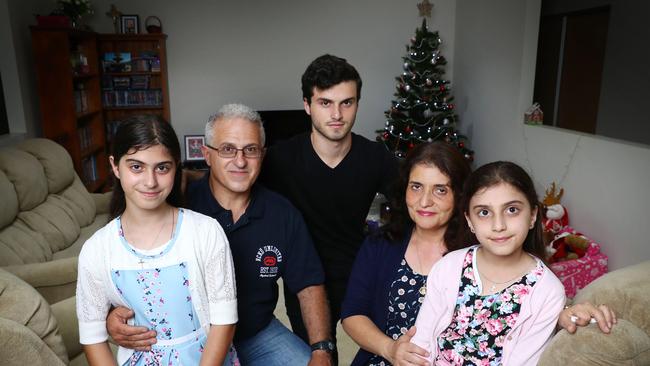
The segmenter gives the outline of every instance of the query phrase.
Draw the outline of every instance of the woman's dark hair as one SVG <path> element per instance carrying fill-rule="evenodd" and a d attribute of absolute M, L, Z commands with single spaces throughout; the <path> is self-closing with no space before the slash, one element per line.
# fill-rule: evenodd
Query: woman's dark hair
<path fill-rule="evenodd" d="M 532 180 L 523 168 L 514 163 L 506 161 L 498 161 L 483 165 L 473 172 L 465 183 L 461 203 L 461 209 L 464 214 L 469 212 L 470 199 L 480 190 L 492 187 L 501 183 L 505 183 L 510 185 L 522 193 L 526 198 L 532 210 L 537 208 L 536 220 L 534 226 L 528 233 L 523 245 L 523 249 L 527 252 L 532 254 L 545 261 L 546 253 L 543 239 L 542 214 L 542 210 L 539 204 L 537 194 Z M 461 236 L 469 243 L 474 244 L 479 242 L 476 237 L 470 230 L 465 219 L 461 229 Z"/>
<path fill-rule="evenodd" d="M 400 166 L 400 172 L 391 201 L 389 220 L 383 228 L 383 233 L 390 241 L 398 241 L 404 238 L 413 225 L 413 222 L 409 215 L 405 200 L 407 187 L 412 169 L 417 165 L 434 166 L 449 178 L 454 201 L 454 207 L 444 236 L 445 244 L 450 251 L 457 249 L 459 244 L 456 239 L 459 227 L 464 219 L 459 208 L 460 196 L 464 182 L 471 172 L 469 164 L 456 148 L 444 142 L 431 142 L 421 144 L 412 149 Z"/>
<path fill-rule="evenodd" d="M 325 54 L 312 61 L 302 76 L 301 79 L 303 98 L 310 104 L 314 87 L 321 90 L 326 90 L 340 83 L 353 80 L 356 84 L 357 94 L 357 99 L 360 99 L 361 95 L 362 80 L 356 69 L 344 59 L 333 55 Z"/>
<path fill-rule="evenodd" d="M 182 206 L 182 200 L 181 183 L 182 171 L 180 166 L 181 158 L 180 145 L 176 134 L 172 126 L 157 115 L 136 115 L 121 121 L 113 138 L 111 153 L 115 165 L 119 164 L 120 159 L 125 155 L 140 151 L 156 145 L 162 145 L 167 149 L 176 164 L 176 169 L 173 188 L 166 200 L 171 205 L 177 207 Z M 115 177 L 110 205 L 110 213 L 112 219 L 123 213 L 126 207 L 125 195 L 119 180 Z"/>

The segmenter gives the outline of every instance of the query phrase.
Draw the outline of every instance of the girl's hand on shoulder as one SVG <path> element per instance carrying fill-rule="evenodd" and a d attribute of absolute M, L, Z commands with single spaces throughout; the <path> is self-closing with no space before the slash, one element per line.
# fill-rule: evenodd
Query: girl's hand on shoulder
<path fill-rule="evenodd" d="M 429 366 L 430 364 L 425 358 L 429 356 L 429 353 L 424 349 L 410 342 L 416 331 L 416 327 L 412 326 L 405 334 L 392 343 L 388 352 L 387 359 L 395 366 L 410 366 L 414 365 L 423 366 Z"/>
<path fill-rule="evenodd" d="M 558 321 L 558 325 L 562 328 L 566 329 L 569 333 L 573 334 L 577 330 L 577 326 L 585 326 L 593 322 L 596 322 L 603 333 L 610 333 L 612 326 L 618 322 L 614 311 L 607 306 L 603 304 L 596 306 L 588 302 L 583 303 L 575 304 L 563 310 L 560 314 Z"/>

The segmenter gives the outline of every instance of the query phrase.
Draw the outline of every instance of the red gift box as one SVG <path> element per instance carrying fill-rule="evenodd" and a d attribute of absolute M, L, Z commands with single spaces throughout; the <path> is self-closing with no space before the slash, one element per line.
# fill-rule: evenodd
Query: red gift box
<path fill-rule="evenodd" d="M 589 246 L 584 256 L 577 259 L 564 261 L 553 263 L 550 266 L 553 271 L 563 283 L 567 297 L 573 298 L 578 290 L 583 288 L 594 280 L 607 272 L 608 257 L 604 254 L 600 252 L 600 245 L 594 242 L 589 238 L 570 227 L 566 227 L 557 234 L 566 232 L 577 235 L 581 235 L 589 240 Z"/>

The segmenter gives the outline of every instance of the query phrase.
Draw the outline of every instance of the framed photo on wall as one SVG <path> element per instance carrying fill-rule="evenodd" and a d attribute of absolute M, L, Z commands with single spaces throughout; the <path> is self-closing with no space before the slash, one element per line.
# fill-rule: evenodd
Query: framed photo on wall
<path fill-rule="evenodd" d="M 205 141 L 203 135 L 184 135 L 185 145 L 185 156 L 187 161 L 197 161 L 204 160 L 204 158 L 201 150 L 201 146 L 203 146 Z"/>
<path fill-rule="evenodd" d="M 126 34 L 139 34 L 139 15 L 121 15 L 120 18 L 120 22 L 121 28 L 120 26 L 121 33 Z"/>

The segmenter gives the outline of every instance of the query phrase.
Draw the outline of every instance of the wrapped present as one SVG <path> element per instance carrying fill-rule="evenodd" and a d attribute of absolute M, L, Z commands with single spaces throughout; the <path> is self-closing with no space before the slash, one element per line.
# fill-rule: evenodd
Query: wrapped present
<path fill-rule="evenodd" d="M 578 290 L 585 287 L 591 282 L 604 274 L 608 272 L 608 257 L 600 251 L 600 245 L 589 239 L 589 244 L 584 255 L 578 259 L 566 260 L 550 264 L 551 268 L 564 285 L 567 297 L 573 298 Z M 587 237 L 568 226 L 559 233 L 568 233 L 574 235 L 578 235 L 586 238 Z"/>

